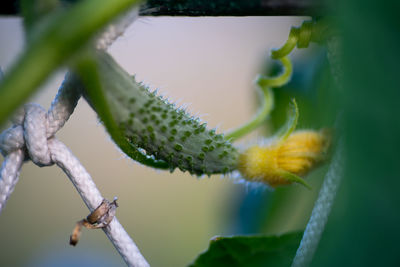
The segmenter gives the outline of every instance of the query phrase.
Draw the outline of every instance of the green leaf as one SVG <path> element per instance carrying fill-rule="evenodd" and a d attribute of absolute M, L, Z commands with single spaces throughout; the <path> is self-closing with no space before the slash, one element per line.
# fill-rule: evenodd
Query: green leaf
<path fill-rule="evenodd" d="M 246 236 L 222 237 L 214 238 L 210 243 L 209 249 L 200 255 L 190 267 L 203 267 L 222 266 L 239 267 L 244 266 L 248 267 L 263 266 L 290 266 L 291 263 L 301 240 L 303 232 L 297 232 L 276 236 Z"/>
<path fill-rule="evenodd" d="M 292 99 L 289 107 L 288 118 L 285 124 L 278 131 L 276 135 L 282 142 L 286 140 L 289 136 L 295 129 L 297 125 L 299 114 L 298 107 L 296 102 L 295 99 Z"/>
<path fill-rule="evenodd" d="M 61 65 L 71 61 L 72 57 L 97 33 L 100 28 L 104 26 L 119 14 L 134 4 L 140 2 L 137 0 L 117 0 L 113 1 L 103 0 L 87 0 L 79 3 L 66 10 L 62 10 L 55 15 L 33 36 L 23 52 L 12 68 L 7 72 L 4 78 L 0 83 L 0 98 L 3 102 L 0 106 L 0 124 L 26 99 Z"/>
<path fill-rule="evenodd" d="M 20 4 L 21 12 L 24 18 L 24 25 L 26 30 L 28 31 L 33 28 L 36 23 L 37 23 L 47 15 L 55 10 L 59 5 L 59 1 L 57 0 L 34 0 L 36 1 L 28 0 L 20 0 Z"/>
<path fill-rule="evenodd" d="M 310 190 L 312 189 L 311 187 L 304 179 L 297 175 L 286 171 L 281 171 L 280 174 L 281 175 L 286 179 L 289 181 L 300 184 L 304 186 L 308 189 Z"/>
<path fill-rule="evenodd" d="M 259 88 L 262 95 L 262 103 L 260 108 L 258 112 L 253 119 L 236 129 L 227 134 L 227 140 L 233 141 L 244 136 L 254 130 L 262 124 L 270 114 L 274 107 L 274 96 L 272 88 L 276 87 L 280 87 L 284 85 L 290 81 L 292 74 L 292 65 L 289 57 L 285 57 L 278 59 L 283 66 L 283 72 L 275 77 L 267 77 L 259 74 L 256 78 L 255 83 Z"/>
<path fill-rule="evenodd" d="M 353 0 L 344 2 L 337 8 L 341 13 L 337 16 L 342 34 L 341 39 L 342 50 L 332 52 L 340 57 L 334 59 L 341 69 L 342 85 L 341 97 L 338 99 L 343 111 L 342 117 L 345 146 L 345 171 L 330 217 L 313 262 L 311 266 L 333 267 L 338 266 L 400 266 L 400 233 L 399 229 L 400 221 L 399 203 L 400 173 L 399 163 L 400 133 L 399 47 L 400 39 L 398 32 L 400 1 Z"/>

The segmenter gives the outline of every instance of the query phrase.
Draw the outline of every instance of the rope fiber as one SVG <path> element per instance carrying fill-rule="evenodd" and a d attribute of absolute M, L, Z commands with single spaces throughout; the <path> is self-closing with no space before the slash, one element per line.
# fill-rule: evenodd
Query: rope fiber
<path fill-rule="evenodd" d="M 317 199 L 312 211 L 312 213 L 293 261 L 291 267 L 305 267 L 310 265 L 324 230 L 335 199 L 336 193 L 340 185 L 341 179 L 343 175 L 343 143 L 340 139 L 331 164 L 325 177 Z"/>

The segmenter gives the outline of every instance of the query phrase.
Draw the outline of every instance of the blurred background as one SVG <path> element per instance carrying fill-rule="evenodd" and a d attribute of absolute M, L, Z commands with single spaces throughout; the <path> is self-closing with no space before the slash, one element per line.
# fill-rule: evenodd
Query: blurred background
<path fill-rule="evenodd" d="M 79 159 L 91 175 L 104 197 L 111 199 L 115 196 L 119 198 L 118 218 L 152 266 L 184 266 L 193 261 L 198 254 L 207 248 L 210 238 L 217 235 L 246 234 L 277 234 L 304 228 L 326 169 L 323 165 L 308 177 L 313 191 L 297 186 L 291 186 L 274 190 L 264 187 L 247 185 L 219 175 L 201 178 L 192 177 L 186 173 L 157 171 L 140 165 L 124 156 L 113 143 L 91 109 L 84 100 L 80 100 L 75 112 L 57 136 Z M 221 132 L 237 127 L 251 117 L 257 109 L 257 97 L 252 82 L 258 73 L 275 73 L 281 70 L 268 59 L 270 49 L 281 45 L 286 41 L 291 25 L 300 25 L 305 18 L 297 17 L 152 18 L 146 17 L 135 22 L 109 51 L 125 69 L 178 104 L 187 106 L 190 113 L 199 115 L 211 127 L 216 127 Z M 123 261 L 101 230 L 84 230 L 78 247 L 70 247 L 68 241 L 75 222 L 87 216 L 89 212 L 68 178 L 56 167 L 39 168 L 30 162 L 23 166 L 21 177 L 0 218 L 0 266 L 124 266 Z M 310 49 L 292 52 L 295 69 L 292 83 L 276 93 L 277 107 L 268 125 L 237 143 L 239 147 L 244 148 L 271 133 L 285 121 L 286 108 L 290 97 L 296 96 L 300 109 L 300 128 L 316 128 L 333 126 L 330 103 L 321 99 L 330 99 L 329 90 L 319 91 L 330 86 L 329 71 L 326 67 L 325 50 L 312 45 Z M 6 70 L 24 47 L 22 22 L 20 18 L 0 17 L 0 66 Z M 58 71 L 30 101 L 39 103 L 48 109 L 66 72 Z"/>

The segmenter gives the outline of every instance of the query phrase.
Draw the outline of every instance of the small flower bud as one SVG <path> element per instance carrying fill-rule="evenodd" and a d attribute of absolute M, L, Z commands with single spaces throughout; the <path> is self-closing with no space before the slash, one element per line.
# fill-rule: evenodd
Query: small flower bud
<path fill-rule="evenodd" d="M 297 182 L 307 186 L 303 179 L 299 177 L 305 175 L 326 157 L 326 153 L 330 143 L 330 139 L 325 131 L 320 132 L 305 130 L 301 131 L 297 131 L 291 134 L 285 139 L 278 139 L 264 147 L 256 146 L 251 147 L 240 155 L 238 168 L 246 180 L 253 181 L 257 181 L 265 183 L 273 187 Z"/>

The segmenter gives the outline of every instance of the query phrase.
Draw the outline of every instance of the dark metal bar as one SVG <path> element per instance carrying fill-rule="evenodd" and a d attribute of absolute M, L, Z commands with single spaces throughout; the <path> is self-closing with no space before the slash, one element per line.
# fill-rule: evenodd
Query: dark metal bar
<path fill-rule="evenodd" d="M 285 16 L 294 15 L 298 16 L 303 15 L 323 15 L 328 13 L 326 0 L 149 0 L 141 7 L 140 14 L 144 16 Z"/>
<path fill-rule="evenodd" d="M 18 2 L 19 1 L 13 0 L 2 0 L 1 4 L 0 5 L 0 15 L 16 15 L 19 13 Z"/>
<path fill-rule="evenodd" d="M 333 11 L 328 8 L 327 0 L 149 0 L 140 7 L 140 15 L 145 16 L 298 16 L 307 15 L 316 16 L 329 14 Z M 2 0 L 0 7 L 0 15 L 19 15 L 18 0 Z M 74 2 L 80 0 L 60 0 L 66 2 Z"/>

